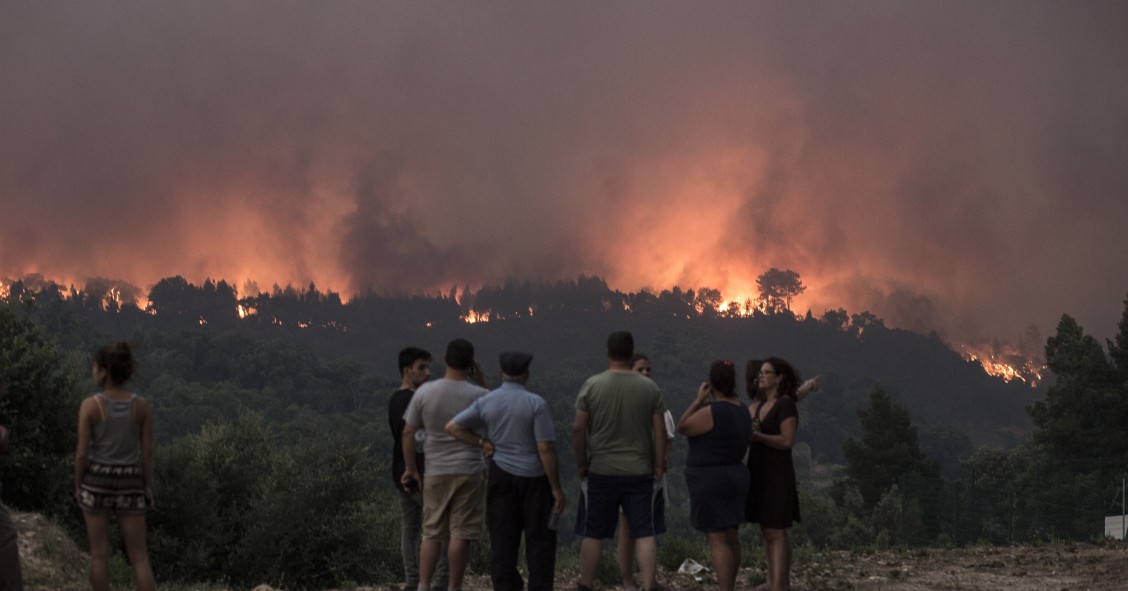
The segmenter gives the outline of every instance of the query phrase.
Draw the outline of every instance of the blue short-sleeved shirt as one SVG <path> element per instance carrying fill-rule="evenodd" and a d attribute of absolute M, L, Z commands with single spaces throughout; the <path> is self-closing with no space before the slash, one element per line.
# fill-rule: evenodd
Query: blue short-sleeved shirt
<path fill-rule="evenodd" d="M 521 477 L 538 477 L 545 474 L 537 451 L 537 442 L 554 442 L 555 432 L 550 410 L 543 398 L 527 390 L 521 383 L 505 382 L 497 389 L 476 400 L 467 408 L 452 419 L 461 428 L 480 432 L 484 430 L 495 449 L 492 459 L 505 471 Z"/>

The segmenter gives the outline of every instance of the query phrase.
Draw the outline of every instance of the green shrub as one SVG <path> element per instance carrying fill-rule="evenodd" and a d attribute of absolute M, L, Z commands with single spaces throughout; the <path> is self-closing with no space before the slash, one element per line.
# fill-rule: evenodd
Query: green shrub
<path fill-rule="evenodd" d="M 401 566 L 398 552 L 388 551 L 399 546 L 399 506 L 388 498 L 390 491 L 381 478 L 384 474 L 369 459 L 366 450 L 349 445 L 332 436 L 284 441 L 270 432 L 256 415 L 243 415 L 235 423 L 207 426 L 200 434 L 175 441 L 159 453 L 155 482 L 158 507 L 151 520 L 151 553 L 155 570 L 168 580 L 225 582 L 237 586 L 252 586 L 262 583 L 289 589 L 334 587 L 347 583 L 381 583 L 399 579 Z"/>
<path fill-rule="evenodd" d="M 81 355 L 65 353 L 51 334 L 32 318 L 37 306 L 11 304 L 0 301 L 0 421 L 10 432 L 9 450 L 0 456 L 0 475 L 5 503 L 18 509 L 40 511 L 61 520 L 73 517 L 73 457 L 76 439 L 78 408 L 82 397 L 80 385 L 83 365 L 89 371 L 88 359 L 80 360 Z"/>

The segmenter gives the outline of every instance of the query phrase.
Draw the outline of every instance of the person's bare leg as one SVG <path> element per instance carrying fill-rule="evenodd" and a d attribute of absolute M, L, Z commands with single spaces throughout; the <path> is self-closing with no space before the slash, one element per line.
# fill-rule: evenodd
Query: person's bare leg
<path fill-rule="evenodd" d="M 589 538 L 585 537 L 581 542 L 580 555 L 580 583 L 586 587 L 591 588 L 593 585 L 595 572 L 597 568 L 600 557 L 601 549 L 601 540 L 598 538 Z"/>
<path fill-rule="evenodd" d="M 117 519 L 129 559 L 133 569 L 138 591 L 155 591 L 156 586 L 147 551 L 146 523 L 144 514 L 136 514 L 118 513 Z"/>
<path fill-rule="evenodd" d="M 452 537 L 449 542 L 447 555 L 448 559 L 449 578 L 448 589 L 461 589 L 464 575 L 468 563 L 470 552 L 470 540 L 456 538 Z"/>
<path fill-rule="evenodd" d="M 633 589 L 637 588 L 633 576 L 633 563 L 635 550 L 633 541 L 630 537 L 629 528 L 625 514 L 620 513 L 619 518 L 619 524 L 617 550 L 616 555 L 622 581 L 622 586 L 627 589 Z"/>
<path fill-rule="evenodd" d="M 419 562 L 420 588 L 430 589 L 441 549 L 441 541 L 437 539 L 423 539 L 420 545 L 420 558 Z"/>
<path fill-rule="evenodd" d="M 109 535 L 108 531 L 109 523 L 109 514 L 105 511 L 94 512 L 88 511 L 83 511 L 89 541 L 90 551 L 89 573 L 92 591 L 109 591 L 109 582 L 108 563 L 110 552 Z"/>
<path fill-rule="evenodd" d="M 772 562 L 770 558 L 770 544 L 768 531 L 761 527 L 761 532 L 765 555 L 764 560 L 766 581 L 755 587 L 754 591 L 770 591 L 772 587 Z"/>
<path fill-rule="evenodd" d="M 789 591 L 789 576 L 790 572 L 789 555 L 789 548 L 790 542 L 786 529 L 768 529 L 763 529 L 770 587 L 772 591 Z"/>
<path fill-rule="evenodd" d="M 736 573 L 738 573 L 742 562 L 742 548 L 740 543 L 739 528 L 734 528 L 726 532 L 729 544 L 732 549 L 734 557 L 734 586 Z"/>
<path fill-rule="evenodd" d="M 783 530 L 784 565 L 782 572 L 782 579 L 783 589 L 790 591 L 790 573 L 792 566 L 792 553 L 793 549 L 788 528 Z"/>
<path fill-rule="evenodd" d="M 634 540 L 635 544 L 637 561 L 639 565 L 641 588 L 644 590 L 656 589 L 657 550 L 656 537 L 652 535 Z"/>
<path fill-rule="evenodd" d="M 715 573 L 720 591 L 732 591 L 735 585 L 736 569 L 738 558 L 734 556 L 731 542 L 730 529 L 722 532 L 707 532 L 706 537 L 710 548 L 713 568 Z"/>

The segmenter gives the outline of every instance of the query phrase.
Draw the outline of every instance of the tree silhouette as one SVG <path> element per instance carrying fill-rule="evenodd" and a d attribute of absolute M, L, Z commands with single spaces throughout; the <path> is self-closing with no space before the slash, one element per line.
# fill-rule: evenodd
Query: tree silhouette
<path fill-rule="evenodd" d="M 1115 368 L 1117 382 L 1124 384 L 1128 383 L 1128 298 L 1126 298 L 1124 303 L 1126 307 L 1118 324 L 1118 332 L 1114 340 L 1108 342 L 1109 353 Z"/>
<path fill-rule="evenodd" d="M 192 293 L 197 289 L 181 276 L 177 276 L 161 279 L 149 292 L 149 310 L 162 317 L 181 317 L 190 315 L 194 312 Z"/>
<path fill-rule="evenodd" d="M 718 312 L 723 300 L 720 290 L 704 287 L 698 290 L 696 298 L 696 307 L 703 315 L 710 316 L 715 316 Z"/>
<path fill-rule="evenodd" d="M 1123 434 L 1123 427 L 1128 418 L 1128 387 L 1118 377 L 1118 370 L 1109 360 L 1096 339 L 1086 334 L 1073 318 L 1063 314 L 1055 336 L 1048 339 L 1046 350 L 1047 365 L 1058 376 L 1043 400 L 1036 401 L 1029 409 L 1035 425 L 1034 440 L 1053 456 L 1064 458 L 1128 455 L 1128 441 Z M 1128 340 L 1128 323 L 1122 321 L 1118 340 Z M 1123 354 L 1115 347 L 1112 352 L 1113 359 Z"/>
<path fill-rule="evenodd" d="M 782 271 L 773 267 L 759 276 L 756 281 L 765 313 L 776 314 L 786 311 L 790 311 L 790 306 L 793 298 L 804 292 L 807 288 L 802 283 L 799 274 L 789 269 Z"/>
<path fill-rule="evenodd" d="M 869 311 L 864 311 L 860 313 L 851 315 L 851 329 L 856 336 L 861 337 L 866 331 L 885 328 L 884 321 Z"/>
<path fill-rule="evenodd" d="M 899 478 L 913 476 L 939 479 L 939 466 L 924 456 L 919 447 L 917 426 L 913 425 L 908 410 L 893 401 L 879 386 L 870 395 L 870 406 L 856 410 L 863 430 L 861 440 L 850 438 L 845 441 L 843 449 L 847 462 L 847 481 L 857 487 L 867 505 L 872 505 L 878 502 L 884 492 L 897 483 Z"/>

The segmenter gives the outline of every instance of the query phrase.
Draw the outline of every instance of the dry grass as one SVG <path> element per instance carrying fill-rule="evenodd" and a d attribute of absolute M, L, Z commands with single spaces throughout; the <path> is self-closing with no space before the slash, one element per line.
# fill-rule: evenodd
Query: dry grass
<path fill-rule="evenodd" d="M 1033 546 L 989 547 L 863 552 L 800 552 L 793 570 L 793 589 L 800 591 L 846 590 L 915 591 L 951 590 L 982 591 L 1003 589 L 1041 591 L 1080 590 L 1105 591 L 1128 589 L 1128 544 L 1109 542 L 1101 544 L 1062 543 Z M 20 534 L 20 549 L 26 588 L 30 591 L 68 591 L 88 588 L 85 556 L 60 528 L 37 514 L 15 513 L 13 517 Z M 707 575 L 700 583 L 692 577 L 671 572 L 661 572 L 660 583 L 669 590 L 715 589 L 715 584 Z M 740 588 L 750 588 L 763 580 L 762 570 L 757 565 L 743 568 L 737 582 Z M 577 577 L 573 563 L 558 568 L 557 589 L 574 590 Z M 468 591 L 484 591 L 490 589 L 488 576 L 470 576 L 463 587 Z M 220 591 L 217 587 L 205 585 L 161 585 L 166 590 Z M 398 591 L 398 586 L 356 587 L 353 591 Z M 270 587 L 262 586 L 258 591 L 268 591 Z"/>

